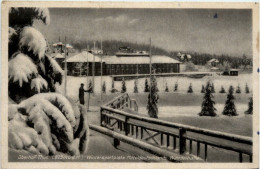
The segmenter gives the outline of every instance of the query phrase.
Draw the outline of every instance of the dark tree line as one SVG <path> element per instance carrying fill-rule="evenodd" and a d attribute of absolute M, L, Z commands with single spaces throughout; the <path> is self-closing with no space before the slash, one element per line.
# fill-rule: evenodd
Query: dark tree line
<path fill-rule="evenodd" d="M 219 55 L 203 53 L 193 52 L 184 51 L 180 51 L 182 53 L 189 54 L 192 56 L 191 61 L 192 62 L 196 65 L 204 65 L 211 59 L 215 58 L 219 60 L 220 64 L 222 64 L 223 66 L 224 61 L 230 63 L 231 67 L 234 68 L 239 68 L 240 66 L 245 67 L 248 65 L 252 65 L 252 59 L 244 54 L 242 57 L 236 57 L 228 55 Z M 105 55 L 114 55 L 119 49 L 119 47 L 126 46 L 127 46 L 135 50 L 145 51 L 149 51 L 150 48 L 148 43 L 146 44 L 142 44 L 123 41 L 113 40 L 106 40 L 102 42 L 102 47 Z M 86 50 L 89 45 L 89 49 L 93 48 L 94 41 L 80 40 L 82 41 L 72 41 L 71 43 L 74 48 L 80 51 L 85 50 Z M 176 56 L 179 51 L 169 51 L 163 49 L 159 47 L 152 46 L 153 55 L 166 55 L 171 57 L 175 59 L 180 59 Z M 100 41 L 96 41 L 96 48 L 100 48 L 101 44 L 100 45 Z"/>

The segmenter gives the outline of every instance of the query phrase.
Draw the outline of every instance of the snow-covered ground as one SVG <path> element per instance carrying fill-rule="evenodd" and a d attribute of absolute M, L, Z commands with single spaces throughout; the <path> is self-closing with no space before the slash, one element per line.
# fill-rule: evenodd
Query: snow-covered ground
<path fill-rule="evenodd" d="M 158 105 L 159 111 L 158 115 L 160 119 L 199 127 L 238 134 L 241 135 L 252 136 L 252 116 L 243 114 L 248 108 L 248 98 L 252 96 L 252 74 L 241 74 L 238 76 L 222 76 L 206 77 L 198 79 L 185 77 L 158 77 L 157 80 L 159 91 L 160 89 L 159 95 L 160 97 Z M 217 117 L 201 117 L 197 115 L 201 110 L 201 103 L 204 95 L 200 93 L 202 84 L 206 85 L 207 80 L 211 80 L 214 84 L 216 93 L 214 95 L 216 105 L 215 105 Z M 138 114 L 147 115 L 146 105 L 147 103 L 148 93 L 144 93 L 145 78 L 138 79 L 138 85 L 139 93 L 133 93 L 134 84 L 134 80 L 127 80 L 126 83 L 127 91 L 130 95 L 131 98 L 136 100 L 139 108 Z M 232 85 L 236 88 L 239 84 L 241 89 L 241 94 L 234 94 L 235 98 L 235 103 L 238 115 L 239 116 L 229 117 L 222 115 L 224 105 L 226 98 L 226 94 L 222 94 L 218 93 L 222 85 L 227 92 L 230 85 Z M 85 83 L 85 90 L 87 87 L 87 77 L 78 77 L 68 76 L 67 86 L 68 84 L 67 92 L 68 96 L 78 101 L 78 90 L 81 83 Z M 90 111 L 99 111 L 99 106 L 103 104 L 100 101 L 100 93 L 101 89 L 100 84 L 101 84 L 100 77 L 96 77 L 94 89 L 95 94 L 91 95 L 90 104 Z M 107 92 L 103 96 L 103 103 L 105 103 L 122 93 L 118 93 L 110 94 L 112 78 L 108 76 L 102 78 L 106 83 Z M 115 81 L 115 88 L 120 91 L 122 82 L 120 81 Z M 190 83 L 192 83 L 194 94 L 187 93 L 187 90 Z M 178 92 L 172 92 L 176 81 L 178 81 Z M 245 86 L 247 82 L 250 91 L 249 95 L 245 93 Z M 164 92 L 166 81 L 169 88 L 169 93 Z M 64 89 L 64 83 L 59 88 L 62 93 Z M 85 100 L 87 100 L 87 93 L 85 96 Z"/>
<path fill-rule="evenodd" d="M 201 111 L 201 106 L 199 105 L 197 106 L 160 106 L 159 109 L 159 115 L 158 113 L 159 118 L 173 117 L 180 116 L 190 116 L 194 117 L 195 116 L 197 117 L 199 112 Z M 236 107 L 238 115 L 237 117 L 243 117 L 244 115 L 244 110 L 245 112 L 248 108 L 247 104 L 237 104 Z M 221 114 L 224 108 L 224 104 L 216 104 L 215 107 L 217 109 L 216 114 L 217 112 L 218 117 L 227 117 Z M 145 115 L 147 115 L 147 112 L 146 107 L 139 107 L 139 113 Z"/>
<path fill-rule="evenodd" d="M 214 83 L 216 93 L 218 93 L 222 85 L 227 92 L 230 85 L 232 85 L 235 89 L 239 84 L 243 94 L 245 91 L 245 86 L 247 82 L 250 92 L 252 92 L 252 74 L 241 74 L 238 76 L 204 76 L 206 77 L 195 79 L 197 78 L 179 77 L 157 77 L 157 81 L 159 92 L 164 92 L 165 88 L 165 84 L 167 83 L 170 92 L 173 92 L 174 86 L 177 81 L 178 83 L 178 93 L 186 93 L 191 82 L 193 89 L 194 93 L 200 93 L 202 85 L 206 85 L 207 81 L 210 80 Z M 68 76 L 67 85 L 67 92 L 68 96 L 77 99 L 78 95 L 78 90 L 81 83 L 85 83 L 85 89 L 87 88 L 87 76 L 81 77 Z M 101 89 L 101 76 L 96 76 L 94 82 L 94 93 L 100 93 Z M 111 86 L 112 78 L 109 76 L 102 76 L 102 83 L 105 81 L 106 85 L 107 94 L 111 90 Z M 133 93 L 134 87 L 134 80 L 127 80 L 126 83 L 127 93 Z M 145 78 L 139 78 L 138 81 L 138 89 L 140 93 L 144 91 Z M 121 81 L 115 81 L 115 88 L 121 92 L 121 87 L 122 83 Z M 60 92 L 64 92 L 64 83 L 59 87 Z M 92 81 L 92 77 L 89 77 L 88 79 Z"/>

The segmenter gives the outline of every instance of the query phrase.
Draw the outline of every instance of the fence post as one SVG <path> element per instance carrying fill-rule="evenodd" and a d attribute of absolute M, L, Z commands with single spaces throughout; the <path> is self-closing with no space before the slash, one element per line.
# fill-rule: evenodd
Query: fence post
<path fill-rule="evenodd" d="M 186 129 L 180 128 L 179 131 L 179 153 L 182 154 L 186 151 L 186 138 L 184 136 L 186 133 Z"/>

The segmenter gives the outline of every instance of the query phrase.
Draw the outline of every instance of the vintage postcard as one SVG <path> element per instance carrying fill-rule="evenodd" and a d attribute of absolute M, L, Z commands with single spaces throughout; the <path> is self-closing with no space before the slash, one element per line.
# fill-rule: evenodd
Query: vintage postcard
<path fill-rule="evenodd" d="M 1 143 L 3 168 L 210 168 L 259 168 L 259 163 L 259 25 L 259 3 L 253 3 L 140 2 L 16 2 L 2 1 L 1 100 L 2 138 Z"/>

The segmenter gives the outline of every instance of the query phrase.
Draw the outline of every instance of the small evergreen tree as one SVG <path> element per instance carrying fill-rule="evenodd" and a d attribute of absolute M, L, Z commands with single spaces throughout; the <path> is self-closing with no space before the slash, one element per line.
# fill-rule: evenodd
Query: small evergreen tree
<path fill-rule="evenodd" d="M 135 80 L 134 83 L 134 93 L 138 93 L 138 91 L 137 80 Z"/>
<path fill-rule="evenodd" d="M 190 83 L 187 93 L 193 93 L 192 84 L 193 83 Z"/>
<path fill-rule="evenodd" d="M 249 88 L 247 84 L 246 82 L 245 93 L 250 93 Z"/>
<path fill-rule="evenodd" d="M 205 88 L 203 84 L 202 86 L 201 93 L 205 93 Z"/>
<path fill-rule="evenodd" d="M 251 97 L 250 96 L 248 106 L 248 110 L 244 112 L 246 113 L 244 114 L 253 114 L 253 98 Z"/>
<path fill-rule="evenodd" d="M 212 94 L 212 85 L 211 87 L 210 82 L 207 82 L 207 84 L 205 90 L 205 94 L 203 99 L 201 112 L 198 114 L 201 116 L 216 116 L 216 112 L 215 114 L 216 108 L 214 106 L 215 102 L 214 100 L 214 96 Z"/>
<path fill-rule="evenodd" d="M 215 93 L 214 83 L 212 83 L 211 86 L 211 93 Z"/>
<path fill-rule="evenodd" d="M 121 93 L 125 93 L 126 91 L 126 87 L 124 77 L 122 80 L 122 84 Z"/>
<path fill-rule="evenodd" d="M 144 92 L 149 92 L 149 90 L 148 79 L 146 77 L 145 82 L 145 87 Z"/>
<path fill-rule="evenodd" d="M 147 111 L 148 109 L 148 115 L 153 118 L 158 118 L 158 109 L 157 104 L 159 99 L 159 95 L 157 93 L 157 89 L 156 91 L 157 85 L 157 84 L 155 76 L 152 76 L 151 79 L 151 93 L 149 93 L 148 98 Z"/>
<path fill-rule="evenodd" d="M 106 85 L 105 81 L 103 82 L 102 91 L 104 93 L 106 93 Z"/>
<path fill-rule="evenodd" d="M 166 83 L 165 92 L 169 92 L 168 86 L 166 81 Z"/>
<path fill-rule="evenodd" d="M 234 103 L 234 99 L 235 99 L 233 94 L 234 90 L 233 86 L 230 86 L 228 95 L 227 96 L 227 100 L 226 100 L 224 109 L 222 113 L 224 115 L 230 116 L 234 116 L 238 115 L 236 111 L 235 105 Z"/>
<path fill-rule="evenodd" d="M 223 86 L 221 86 L 221 91 L 220 89 L 219 93 L 226 93 L 226 92 Z"/>
<path fill-rule="evenodd" d="M 111 92 L 111 93 L 115 93 L 116 89 L 115 91 L 114 84 L 114 79 L 112 79 Z"/>
<path fill-rule="evenodd" d="M 174 88 L 174 92 L 178 91 L 178 82 L 176 82 Z"/>
<path fill-rule="evenodd" d="M 94 92 L 93 89 L 92 81 L 90 79 L 88 86 L 89 92 L 92 93 Z"/>
<path fill-rule="evenodd" d="M 241 93 L 241 90 L 239 85 L 238 84 L 236 91 L 236 93 Z"/>

